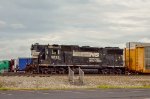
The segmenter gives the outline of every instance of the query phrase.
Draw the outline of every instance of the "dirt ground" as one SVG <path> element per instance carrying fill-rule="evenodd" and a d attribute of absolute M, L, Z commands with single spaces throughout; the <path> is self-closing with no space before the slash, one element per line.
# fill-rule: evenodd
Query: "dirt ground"
<path fill-rule="evenodd" d="M 39 76 L 34 77 L 18 76 L 0 76 L 0 87 L 3 88 L 9 88 L 26 89 L 35 89 L 40 88 L 38 89 L 43 88 L 50 89 L 63 89 L 82 88 L 80 89 L 89 88 L 98 88 L 98 86 L 105 86 L 105 85 L 109 86 L 126 87 L 126 86 L 131 87 L 139 87 L 150 86 L 150 76 L 110 76 L 92 75 L 85 75 L 84 80 L 84 84 L 82 85 L 75 84 L 71 84 L 68 80 L 68 76 L 66 75 L 60 75 L 54 76 L 55 75 L 48 77 L 37 77 Z M 78 77 L 75 78 L 78 79 Z M 77 81 L 76 79 L 75 81 Z"/>

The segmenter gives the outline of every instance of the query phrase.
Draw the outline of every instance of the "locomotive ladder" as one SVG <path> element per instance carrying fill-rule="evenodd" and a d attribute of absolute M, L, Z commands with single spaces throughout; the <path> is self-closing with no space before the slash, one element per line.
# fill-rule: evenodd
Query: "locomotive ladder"
<path fill-rule="evenodd" d="M 74 72 L 69 66 L 68 68 L 69 72 L 68 73 L 69 82 L 72 84 L 74 84 L 83 85 L 84 83 L 84 74 L 83 70 L 79 67 L 79 74 L 76 78 Z"/>

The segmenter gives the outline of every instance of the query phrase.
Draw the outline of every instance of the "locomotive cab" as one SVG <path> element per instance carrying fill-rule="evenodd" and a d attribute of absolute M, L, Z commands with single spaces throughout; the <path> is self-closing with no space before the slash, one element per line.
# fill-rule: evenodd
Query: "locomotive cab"
<path fill-rule="evenodd" d="M 62 48 L 58 45 L 50 45 L 46 48 L 45 49 L 45 62 L 46 60 L 48 64 L 49 63 L 50 66 L 51 64 L 54 65 L 59 64 L 61 61 L 61 49 L 59 48 Z"/>

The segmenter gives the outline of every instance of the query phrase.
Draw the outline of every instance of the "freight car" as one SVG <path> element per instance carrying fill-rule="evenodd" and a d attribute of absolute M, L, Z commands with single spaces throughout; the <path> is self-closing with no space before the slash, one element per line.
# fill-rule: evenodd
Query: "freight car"
<path fill-rule="evenodd" d="M 105 74 L 109 74 L 113 73 L 118 74 L 124 73 L 123 58 L 122 60 L 123 54 L 123 49 L 121 49 L 117 47 L 107 47 L 103 48 L 95 47 L 83 46 L 81 47 L 77 45 L 56 45 L 58 44 L 50 45 L 41 45 L 37 43 L 31 46 L 31 54 L 33 59 L 30 65 L 27 66 L 26 70 L 27 72 L 38 73 L 46 74 L 59 73 L 67 73 L 68 71 L 68 67 L 75 69 L 79 67 L 89 69 L 98 69 L 99 73 Z"/>
<path fill-rule="evenodd" d="M 15 61 L 17 61 L 16 66 L 17 64 L 16 69 L 18 71 L 25 71 L 27 65 L 30 64 L 31 64 L 32 60 L 32 58 L 28 57 L 20 57 Z"/>
<path fill-rule="evenodd" d="M 10 63 L 8 60 L 2 60 L 4 61 L 0 61 L 0 73 L 7 71 L 9 71 Z"/>
<path fill-rule="evenodd" d="M 124 64 L 126 68 L 126 72 L 129 73 L 150 73 L 150 43 L 146 43 L 134 42 L 130 42 L 126 44 L 126 48 L 124 50 L 124 60 L 125 58 Z"/>
<path fill-rule="evenodd" d="M 33 58 L 25 57 L 27 58 L 22 58 L 7 60 L 1 60 L 0 63 L 0 74 L 5 72 L 5 73 L 9 72 L 13 72 L 24 71 L 27 65 L 31 63 L 32 59 Z"/>
<path fill-rule="evenodd" d="M 1 60 L 0 63 L 0 74 L 6 72 L 14 72 L 14 60 L 13 59 L 11 60 Z"/>

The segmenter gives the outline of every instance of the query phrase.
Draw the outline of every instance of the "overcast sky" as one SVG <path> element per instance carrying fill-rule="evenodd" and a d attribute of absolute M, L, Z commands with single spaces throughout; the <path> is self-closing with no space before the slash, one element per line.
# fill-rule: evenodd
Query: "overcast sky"
<path fill-rule="evenodd" d="M 0 0 L 0 59 L 7 59 L 21 57 L 30 57 L 30 48 L 31 44 L 33 44 L 37 42 L 43 44 L 70 44 L 95 46 L 99 47 L 110 46 L 115 46 L 124 47 L 126 42 L 133 41 L 150 42 L 150 0 Z"/>

